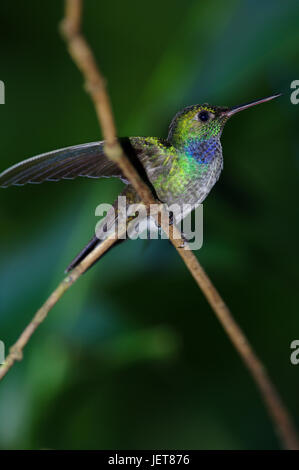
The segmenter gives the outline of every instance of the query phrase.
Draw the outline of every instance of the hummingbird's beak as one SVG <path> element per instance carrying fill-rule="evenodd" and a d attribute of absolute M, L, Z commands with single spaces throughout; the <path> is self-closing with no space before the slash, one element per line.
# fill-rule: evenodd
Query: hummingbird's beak
<path fill-rule="evenodd" d="M 269 101 L 278 97 L 282 95 L 281 93 L 279 94 L 274 95 L 258 100 L 254 101 L 241 105 L 230 108 L 226 111 L 225 110 L 223 114 L 229 117 L 239 112 L 256 105 L 262 103 Z"/>

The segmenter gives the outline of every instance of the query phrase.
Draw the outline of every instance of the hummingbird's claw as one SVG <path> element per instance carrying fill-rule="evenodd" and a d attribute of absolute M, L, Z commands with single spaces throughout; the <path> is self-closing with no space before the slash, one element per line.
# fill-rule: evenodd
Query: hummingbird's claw
<path fill-rule="evenodd" d="M 182 232 L 181 234 L 182 242 L 179 246 L 179 248 L 184 248 L 188 245 L 188 241 L 189 241 L 185 234 Z"/>

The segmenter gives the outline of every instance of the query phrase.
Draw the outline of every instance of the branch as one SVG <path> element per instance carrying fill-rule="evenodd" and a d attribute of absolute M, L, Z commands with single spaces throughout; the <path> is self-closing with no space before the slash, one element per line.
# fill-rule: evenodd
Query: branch
<path fill-rule="evenodd" d="M 95 248 L 76 268 L 72 270 L 70 274 L 64 278 L 42 306 L 36 313 L 31 321 L 24 330 L 14 345 L 10 349 L 10 353 L 6 358 L 4 363 L 0 368 L 0 381 L 6 375 L 9 370 L 17 360 L 20 361 L 23 357 L 23 350 L 33 334 L 38 327 L 46 318 L 49 312 L 63 295 L 92 264 L 99 258 L 115 243 L 115 239 L 112 234 Z M 125 225 L 119 227 L 119 235 L 126 233 L 126 228 Z"/>
<path fill-rule="evenodd" d="M 259 390 L 283 446 L 288 449 L 299 449 L 299 439 L 291 418 L 276 389 L 263 366 L 241 329 L 235 321 L 226 305 L 211 281 L 199 263 L 192 251 L 181 248 L 183 244 L 180 232 L 175 226 L 169 226 L 165 222 L 169 218 L 164 218 L 162 208 L 162 216 L 159 220 L 162 229 L 169 234 L 169 238 L 200 288 L 249 371 Z M 97 65 L 92 52 L 81 32 L 82 0 L 66 0 L 65 18 L 62 23 L 61 29 L 71 56 L 85 78 L 87 90 L 92 98 L 105 141 L 105 152 L 107 156 L 118 164 L 141 198 L 144 203 L 148 206 L 156 203 L 151 192 L 129 161 L 117 141 L 115 125 L 105 81 Z M 0 381 L 16 361 L 22 359 L 23 349 L 36 329 L 44 320 L 52 308 L 69 288 L 107 249 L 117 241 L 111 236 L 100 244 L 62 281 L 39 310 L 11 349 L 5 363 L 0 369 Z M 125 230 L 124 225 L 120 230 Z"/>

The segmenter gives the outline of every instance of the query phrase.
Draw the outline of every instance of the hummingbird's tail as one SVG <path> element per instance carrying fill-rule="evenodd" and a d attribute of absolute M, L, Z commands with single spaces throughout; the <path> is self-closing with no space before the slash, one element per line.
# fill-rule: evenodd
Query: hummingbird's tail
<path fill-rule="evenodd" d="M 79 253 L 72 261 L 68 266 L 65 271 L 65 274 L 69 272 L 73 269 L 90 253 L 96 246 L 100 241 L 95 235 L 88 243 Z"/>
<path fill-rule="evenodd" d="M 66 269 L 65 273 L 69 272 L 73 269 L 87 256 L 92 252 L 95 247 L 103 242 L 107 237 L 99 238 L 96 234 L 71 262 Z M 111 208 L 107 213 L 105 217 L 97 228 L 98 233 L 101 233 L 101 229 L 105 230 L 102 234 L 104 233 L 108 233 L 110 229 L 113 225 L 117 226 L 118 220 L 118 200 L 116 200 Z M 126 202 L 127 208 L 130 203 L 134 203 L 141 200 L 134 190 L 129 184 L 119 196 L 126 196 Z M 113 244 L 106 250 L 104 254 L 108 252 L 115 246 L 125 240 L 125 238 L 116 238 Z M 135 217 L 135 216 L 128 217 L 126 224 Z M 102 254 L 95 262 L 103 256 Z"/>
<path fill-rule="evenodd" d="M 74 269 L 90 252 L 99 244 L 103 242 L 103 240 L 99 240 L 95 235 L 72 261 L 68 266 L 65 271 L 65 273 L 67 273 Z M 96 262 L 112 249 L 114 247 L 124 240 L 125 239 L 117 239 L 114 244 L 103 253 L 94 263 L 90 265 L 88 269 L 93 266 Z"/>

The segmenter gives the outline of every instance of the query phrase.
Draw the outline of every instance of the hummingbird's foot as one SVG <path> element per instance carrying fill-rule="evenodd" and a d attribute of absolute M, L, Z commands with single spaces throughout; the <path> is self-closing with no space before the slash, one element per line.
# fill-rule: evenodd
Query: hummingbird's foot
<path fill-rule="evenodd" d="M 182 243 L 179 246 L 179 248 L 185 248 L 188 244 L 189 240 L 185 234 L 183 233 L 185 232 L 181 232 Z"/>

